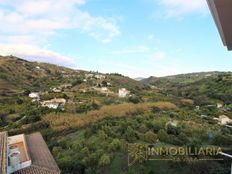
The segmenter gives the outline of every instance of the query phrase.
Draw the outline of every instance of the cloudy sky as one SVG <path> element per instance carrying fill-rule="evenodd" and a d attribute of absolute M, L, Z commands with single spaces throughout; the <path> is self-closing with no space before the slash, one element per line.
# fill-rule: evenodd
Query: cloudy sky
<path fill-rule="evenodd" d="M 226 50 L 222 43 L 212 18 L 206 4 L 205 0 L 129 0 L 125 1 L 113 0 L 0 0 L 0 55 L 15 55 L 29 60 L 47 62 L 79 69 L 100 71 L 101 72 L 116 72 L 133 77 L 162 76 L 182 73 L 193 72 L 217 70 L 222 71 L 228 71 L 232 69 L 232 54 Z"/>

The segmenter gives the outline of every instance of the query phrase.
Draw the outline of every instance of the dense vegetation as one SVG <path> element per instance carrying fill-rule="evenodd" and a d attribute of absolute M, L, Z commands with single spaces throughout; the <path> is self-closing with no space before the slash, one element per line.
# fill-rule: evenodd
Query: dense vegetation
<path fill-rule="evenodd" d="M 128 143 L 151 144 L 162 147 L 199 147 L 203 146 L 220 147 L 227 150 L 226 152 L 231 153 L 232 135 L 232 129 L 228 127 L 219 125 L 215 119 L 222 115 L 232 118 L 232 74 L 220 72 L 197 73 L 157 78 L 152 77 L 139 82 L 119 74 L 102 74 L 94 72 L 77 71 L 58 66 L 34 62 L 30 62 L 10 56 L 12 57 L 0 57 L 0 131 L 8 131 L 10 135 L 40 131 L 45 139 L 63 174 L 155 174 L 164 174 L 168 173 L 179 174 L 229 174 L 230 162 L 226 158 L 222 161 L 147 161 L 128 167 L 127 161 L 128 153 Z M 67 102 L 56 110 L 42 107 L 39 101 L 33 101 L 27 96 L 32 92 L 39 92 L 41 101 L 57 98 L 64 98 Z M 119 88 L 126 88 L 131 91 L 131 95 L 120 99 L 117 94 Z M 101 92 L 102 87 L 107 88 L 108 92 Z M 94 75 L 105 76 L 102 79 Z M 59 88 L 58 92 L 52 89 Z M 216 107 L 219 103 L 222 107 Z M 189 159 L 189 155 L 183 158 Z M 62 87 L 66 85 L 70 87 Z"/>

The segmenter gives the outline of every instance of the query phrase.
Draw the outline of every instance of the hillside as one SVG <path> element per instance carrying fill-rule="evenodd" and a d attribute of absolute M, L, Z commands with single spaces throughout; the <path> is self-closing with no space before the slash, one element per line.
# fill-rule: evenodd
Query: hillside
<path fill-rule="evenodd" d="M 66 83 L 74 83 L 78 79 L 82 81 L 87 73 L 86 71 L 75 70 L 64 67 L 59 66 L 45 63 L 34 62 L 30 62 L 16 57 L 10 56 L 4 57 L 0 55 L 0 93 L 2 94 L 19 93 L 27 89 L 38 91 L 45 91 L 52 87 L 58 86 Z M 108 79 L 114 86 L 119 87 L 126 87 L 131 90 L 135 90 L 143 87 L 142 83 L 136 81 L 127 77 L 111 74 L 107 75 Z M 97 83 L 97 79 L 96 81 L 93 83 Z"/>
<path fill-rule="evenodd" d="M 31 62 L 11 56 L 7 57 L 4 57 L 0 56 L 0 74 L 1 92 L 19 92 L 23 90 L 28 88 L 33 89 L 38 89 L 43 90 L 53 84 L 58 84 L 62 82 L 67 81 L 69 81 L 63 78 L 62 79 L 62 75 L 67 74 L 75 74 L 77 73 L 73 70 L 67 68 L 49 64 L 35 62 Z"/>
<path fill-rule="evenodd" d="M 197 100 L 202 100 L 198 102 L 201 103 L 209 104 L 213 101 L 224 102 L 222 103 L 228 104 L 232 103 L 232 92 L 231 88 L 232 82 L 232 73 L 230 72 L 204 72 L 202 73 L 181 74 L 181 75 L 163 77 L 159 78 L 155 77 L 151 77 L 142 81 L 143 83 L 153 85 L 164 90 L 168 93 L 170 93 L 176 96 L 177 96 L 194 99 Z"/>
<path fill-rule="evenodd" d="M 136 144 L 141 147 L 146 147 L 154 143 L 158 147 L 168 148 L 173 147 L 188 147 L 192 150 L 196 147 L 222 147 L 229 150 L 224 152 L 231 154 L 232 132 L 230 126 L 232 122 L 232 105 L 224 105 L 232 103 L 232 73 L 213 72 L 185 74 L 160 78 L 152 77 L 138 81 L 117 73 L 111 74 L 106 74 L 76 70 L 49 64 L 27 61 L 12 56 L 8 57 L 0 57 L 0 131 L 8 131 L 9 135 L 27 134 L 40 131 L 63 174 L 124 174 L 139 173 L 150 174 L 154 173 L 161 174 L 171 173 L 180 174 L 192 173 L 197 174 L 207 173 L 212 174 L 229 173 L 230 167 L 230 161 L 225 161 L 222 165 L 221 161 L 192 161 L 195 157 L 201 159 L 202 155 L 194 154 L 194 157 L 186 153 L 180 160 L 178 156 L 154 156 L 155 161 L 137 162 L 132 166 L 128 167 L 128 157 L 129 145 Z M 163 162 L 162 158 L 178 159 L 174 162 L 167 161 Z M 226 126 L 220 119 L 221 115 L 227 119 Z M 126 95 L 119 95 L 119 88 L 127 88 L 122 90 Z M 205 156 L 214 160 L 215 156 Z M 220 108 L 217 103 L 221 103 Z"/>
<path fill-rule="evenodd" d="M 173 86 L 177 84 L 187 84 L 195 82 L 209 77 L 214 77 L 220 74 L 224 74 L 221 72 L 198 72 L 200 73 L 196 73 L 182 74 L 170 76 L 160 77 L 156 77 L 152 76 L 146 79 L 140 81 L 146 84 L 154 85 L 160 87 L 167 87 L 167 85 L 169 86 Z"/>

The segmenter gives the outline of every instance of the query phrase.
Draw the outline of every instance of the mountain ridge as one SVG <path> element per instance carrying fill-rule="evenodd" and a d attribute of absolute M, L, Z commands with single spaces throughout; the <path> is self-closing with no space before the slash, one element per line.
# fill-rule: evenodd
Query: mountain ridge
<path fill-rule="evenodd" d="M 80 70 L 76 70 L 69 68 L 53 64 L 36 62 L 31 62 L 17 57 L 11 56 L 0 56 L 0 91 L 2 94 L 7 93 L 18 93 L 28 88 L 32 90 L 37 90 L 44 91 L 52 87 L 61 85 L 67 83 L 73 83 L 79 79 L 83 81 L 85 80 L 87 74 L 97 74 L 106 76 L 108 81 L 115 85 L 117 87 L 125 87 L 132 91 L 143 87 L 142 83 L 128 77 L 118 74 L 106 74 L 95 72 Z M 95 82 L 97 83 L 97 79 Z"/>

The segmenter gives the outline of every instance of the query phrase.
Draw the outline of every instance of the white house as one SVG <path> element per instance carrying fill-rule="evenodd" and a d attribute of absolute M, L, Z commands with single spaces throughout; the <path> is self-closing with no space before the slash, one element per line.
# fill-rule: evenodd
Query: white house
<path fill-rule="evenodd" d="M 177 127 L 179 123 L 177 120 L 172 120 L 168 121 L 165 125 L 165 129 L 167 129 L 169 125 L 173 127 Z"/>
<path fill-rule="evenodd" d="M 225 115 L 221 115 L 221 117 L 220 115 L 218 120 L 220 125 L 226 125 L 230 123 L 232 123 L 232 121 L 229 117 Z"/>
<path fill-rule="evenodd" d="M 101 87 L 101 92 L 105 93 L 108 92 L 108 88 L 106 87 Z"/>
<path fill-rule="evenodd" d="M 60 89 L 65 89 L 73 87 L 72 86 L 72 84 L 64 84 L 59 86 Z"/>
<path fill-rule="evenodd" d="M 56 93 L 58 93 L 62 92 L 62 90 L 58 88 L 53 88 L 52 91 Z"/>
<path fill-rule="evenodd" d="M 47 105 L 47 107 L 51 109 L 57 109 L 59 107 L 59 103 L 54 102 Z"/>
<path fill-rule="evenodd" d="M 36 98 L 40 98 L 39 93 L 34 92 L 32 93 L 31 94 L 30 92 L 29 97 L 35 99 Z"/>
<path fill-rule="evenodd" d="M 223 104 L 219 103 L 217 103 L 217 107 L 218 109 L 223 108 Z"/>
<path fill-rule="evenodd" d="M 52 109 L 56 109 L 60 106 L 64 106 L 66 103 L 66 99 L 60 98 L 54 98 L 54 99 L 41 102 L 42 107 L 47 107 Z"/>
<path fill-rule="evenodd" d="M 111 84 L 110 82 L 109 82 L 107 82 L 107 86 L 109 86 L 110 88 Z"/>
<path fill-rule="evenodd" d="M 123 98 L 130 94 L 130 90 L 129 92 L 126 88 L 122 88 L 118 90 L 118 96 L 121 98 Z"/>
<path fill-rule="evenodd" d="M 93 78 L 94 76 L 94 74 L 85 74 L 85 77 L 88 78 Z"/>
<path fill-rule="evenodd" d="M 99 80 L 105 79 L 105 76 L 100 74 L 96 74 L 95 77 L 97 79 L 101 79 Z"/>

